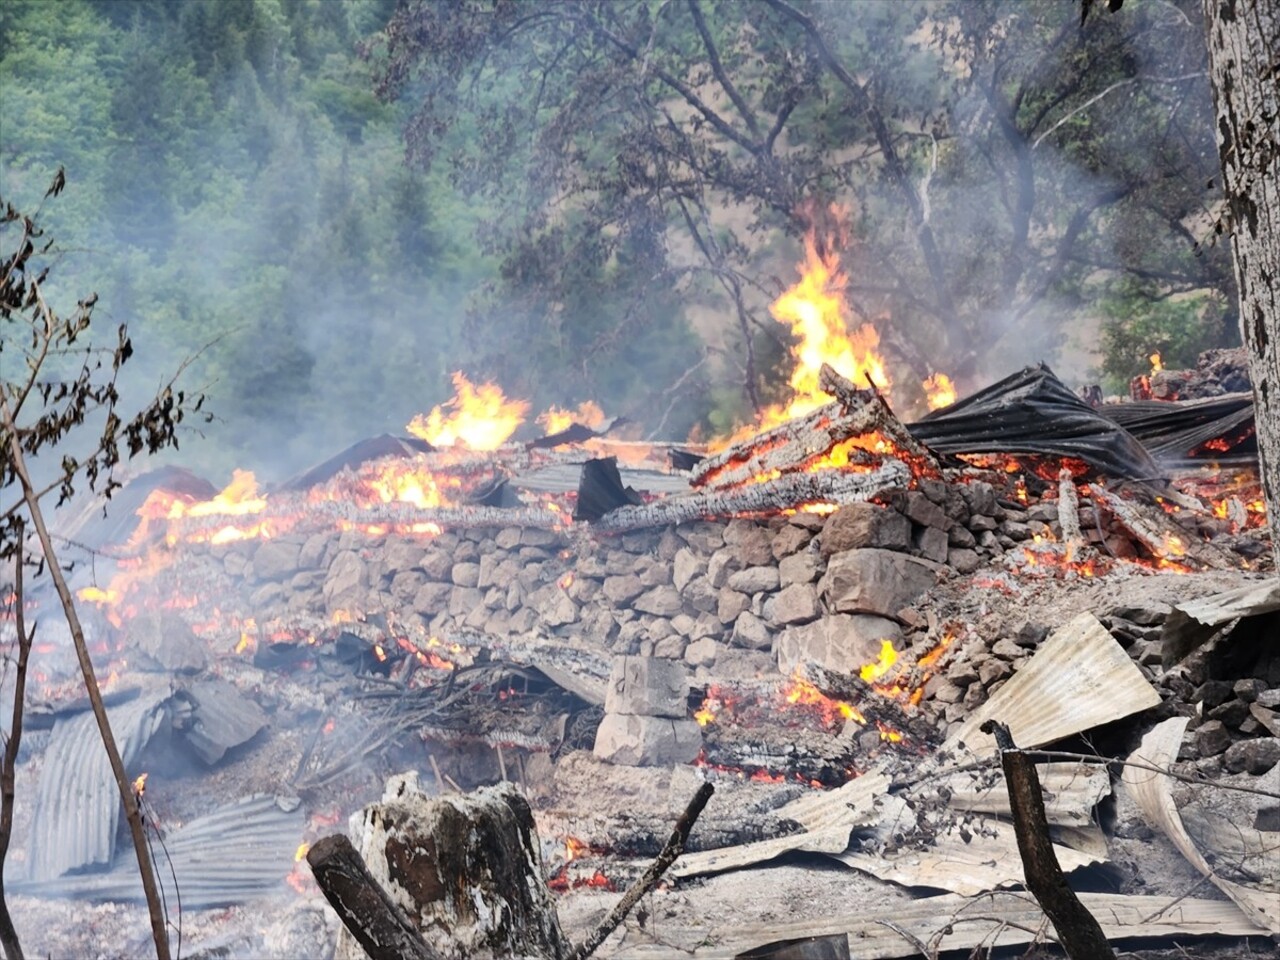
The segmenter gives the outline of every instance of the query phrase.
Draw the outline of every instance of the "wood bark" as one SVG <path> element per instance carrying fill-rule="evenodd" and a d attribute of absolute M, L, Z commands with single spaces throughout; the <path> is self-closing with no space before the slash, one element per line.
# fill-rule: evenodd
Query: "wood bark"
<path fill-rule="evenodd" d="M 1238 290 L 1242 338 L 1247 351 L 1255 403 L 1260 466 L 1276 565 L 1280 569 L 1280 39 L 1280 0 L 1203 0 L 1223 184 L 1230 220 L 1230 235 Z"/>
<path fill-rule="evenodd" d="M 318 885 L 346 928 L 356 939 L 370 960 L 440 960 L 440 955 L 429 947 L 403 912 L 370 874 L 363 860 L 344 835 L 332 835 L 317 841 L 307 853 L 307 860 Z"/>
<path fill-rule="evenodd" d="M 1115 960 L 1115 955 L 1100 925 L 1068 885 L 1054 853 L 1041 789 L 1032 759 L 1014 745 L 1008 726 L 989 719 L 980 728 L 995 737 L 1001 752 L 1002 766 L 1009 793 L 1015 831 L 1027 886 L 1053 924 L 1063 947 L 1072 960 Z"/>

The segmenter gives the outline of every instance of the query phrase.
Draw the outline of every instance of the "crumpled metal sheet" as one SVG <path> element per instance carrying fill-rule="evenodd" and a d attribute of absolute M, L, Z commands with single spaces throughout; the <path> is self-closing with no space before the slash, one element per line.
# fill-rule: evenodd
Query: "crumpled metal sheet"
<path fill-rule="evenodd" d="M 1236 620 L 1247 622 L 1259 617 L 1280 621 L 1280 583 L 1272 578 L 1231 590 L 1176 604 L 1164 623 L 1161 635 L 1163 666 L 1168 668 L 1207 641 L 1224 625 Z M 1266 622 L 1259 621 L 1264 628 Z"/>
<path fill-rule="evenodd" d="M 1141 401 L 1103 406 L 1097 412 L 1118 424 L 1139 440 L 1157 462 L 1166 469 L 1186 469 L 1210 464 L 1229 465 L 1251 465 L 1257 463 L 1258 454 L 1255 431 L 1255 415 L 1252 395 L 1247 392 L 1219 397 L 1188 401 Z M 1213 440 L 1224 440 L 1231 444 L 1227 450 L 1206 449 L 1204 445 Z"/>
<path fill-rule="evenodd" d="M 1045 364 L 1028 367 L 976 393 L 907 426 L 913 436 L 936 452 L 947 454 L 1024 454 L 1077 458 L 1109 477 L 1154 478 L 1161 475 L 1156 463 L 1140 441 L 1113 420 L 1093 409 L 1057 378 Z"/>
<path fill-rule="evenodd" d="M 940 752 L 983 757 L 998 754 L 994 739 L 979 729 L 989 717 L 1008 724 L 1017 747 L 1028 749 L 1059 740 L 1160 704 L 1160 695 L 1093 613 L 1082 613 L 1054 632 L 999 690 L 949 735 Z"/>
<path fill-rule="evenodd" d="M 267 725 L 267 717 L 259 705 L 243 695 L 230 683 L 217 679 L 194 682 L 188 688 L 175 692 L 175 699 L 192 705 L 192 713 L 181 726 L 185 738 L 204 763 L 211 766 L 219 762 L 228 750 L 246 743 Z"/>
<path fill-rule="evenodd" d="M 47 750 L 34 808 L 40 813 L 34 818 L 28 857 L 27 879 L 31 881 L 52 881 L 70 872 L 112 863 L 122 806 L 117 786 L 93 713 L 88 711 L 56 721 Z M 167 719 L 166 705 L 168 690 L 144 695 L 106 710 L 125 769 L 129 769 Z"/>
<path fill-rule="evenodd" d="M 203 909 L 237 904 L 276 890 L 294 867 L 296 853 L 305 827 L 305 817 L 298 799 L 256 794 L 230 803 L 202 817 L 195 818 L 165 837 L 162 844 L 152 838 L 152 854 L 156 875 L 171 913 L 176 910 L 179 895 L 183 909 Z M 70 897 L 98 901 L 144 901 L 136 862 L 131 855 L 121 856 L 116 866 L 106 873 L 68 876 L 38 884 L 24 884 L 20 888 L 25 895 Z"/>

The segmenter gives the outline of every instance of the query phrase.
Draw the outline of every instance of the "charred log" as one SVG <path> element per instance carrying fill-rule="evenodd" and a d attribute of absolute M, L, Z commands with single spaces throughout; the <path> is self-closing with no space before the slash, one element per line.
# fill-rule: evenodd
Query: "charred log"
<path fill-rule="evenodd" d="M 371 875 L 363 859 L 344 835 L 332 835 L 319 840 L 308 850 L 307 859 L 319 887 L 345 927 L 355 938 L 370 960 L 441 960 L 442 956 L 427 944 L 409 919 Z"/>
<path fill-rule="evenodd" d="M 905 464 L 891 459 L 876 469 L 863 473 L 844 472 L 838 470 L 789 474 L 771 481 L 750 484 L 727 491 L 712 490 L 636 506 L 627 506 L 611 511 L 596 522 L 598 529 L 616 532 L 681 523 L 696 520 L 750 514 L 766 514 L 795 509 L 809 503 L 847 503 L 868 500 L 889 489 L 906 485 L 911 475 Z"/>

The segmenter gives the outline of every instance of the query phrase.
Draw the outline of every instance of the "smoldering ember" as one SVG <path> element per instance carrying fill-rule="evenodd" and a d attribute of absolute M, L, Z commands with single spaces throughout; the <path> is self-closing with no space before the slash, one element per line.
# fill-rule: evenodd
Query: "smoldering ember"
<path fill-rule="evenodd" d="M 1072 367 L 1016 361 L 983 377 L 973 353 L 920 357 L 857 302 L 858 202 L 800 200 L 773 183 L 768 196 L 805 210 L 799 280 L 770 285 L 716 246 L 720 222 L 690 200 L 678 205 L 746 337 L 749 423 L 660 439 L 681 393 L 649 423 L 601 398 L 543 412 L 498 377 L 452 374 L 453 397 L 395 431 L 335 444 L 303 467 L 214 476 L 191 448 L 120 465 L 121 453 L 174 445 L 182 398 L 164 390 L 135 433 L 110 420 L 96 459 L 72 460 L 84 411 L 28 428 L 13 409 L 66 398 L 37 377 L 49 343 L 69 345 L 88 327 L 92 297 L 62 327 L 41 292 L 36 222 L 9 209 L 23 236 L 4 274 L 5 319 L 34 310 L 30 383 L 3 391 L 5 525 L 26 505 L 1 582 L 5 744 L 0 899 L 5 955 L 371 958 L 627 958 L 1254 957 L 1280 945 L 1280 587 L 1275 564 L 1274 382 L 1276 345 L 1261 317 L 1241 348 L 1214 343 L 1172 365 L 1153 343 L 1143 370 L 1107 392 Z M 738 112 L 761 176 L 807 86 L 765 92 L 738 55 L 721 62 L 714 43 L 755 44 L 766 20 L 732 28 L 697 0 L 681 12 L 708 65 L 673 74 L 655 24 L 647 52 L 629 47 L 630 6 L 580 2 L 530 8 L 530 18 L 582 17 L 624 69 L 610 83 L 651 70 L 677 104 L 658 133 Z M 394 60 L 435 30 L 458 29 L 457 43 L 488 49 L 461 6 L 403 3 L 380 36 L 390 47 L 380 97 L 441 83 Z M 876 111 L 872 87 L 818 29 L 834 8 L 764 0 L 755 6 L 797 31 L 811 70 L 831 73 L 860 115 Z M 929 121 L 910 135 L 933 147 L 912 187 L 888 132 L 872 152 L 913 197 L 911 233 L 931 231 L 930 182 L 954 133 Z M 42 513 L 25 461 L 49 441 L 66 474 L 110 475 L 120 485 L 83 484 Z M 644 149 L 702 177 L 737 154 L 684 153 L 655 134 Z M 765 289 L 778 369 L 753 354 L 749 300 Z M 1060 42 L 1131 3 L 1094 10 L 1069 2 Z M 116 414 L 115 376 L 133 348 L 121 328 L 108 390 L 78 393 Z M 409 154 L 457 130 L 409 118 Z M 1060 115 L 1050 106 L 1024 157 L 1092 101 Z M 512 35 L 527 26 L 499 2 L 492 14 Z"/>

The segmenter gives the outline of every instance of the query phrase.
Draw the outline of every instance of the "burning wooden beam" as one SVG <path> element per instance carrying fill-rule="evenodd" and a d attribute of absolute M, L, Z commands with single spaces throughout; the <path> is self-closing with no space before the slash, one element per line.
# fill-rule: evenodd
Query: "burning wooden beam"
<path fill-rule="evenodd" d="M 910 480 L 910 471 L 902 461 L 889 460 L 877 468 L 865 473 L 849 473 L 838 471 L 788 474 L 771 481 L 751 484 L 725 491 L 711 490 L 613 510 L 595 524 L 598 529 L 615 532 L 677 524 L 696 520 L 751 514 L 772 514 L 795 509 L 810 503 L 840 504 L 868 500 L 892 488 L 904 486 Z"/>

